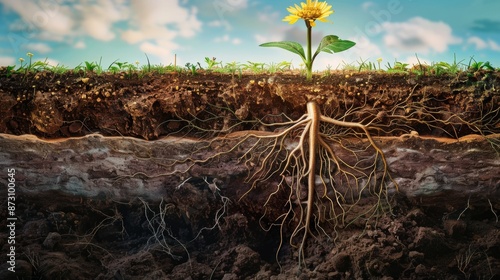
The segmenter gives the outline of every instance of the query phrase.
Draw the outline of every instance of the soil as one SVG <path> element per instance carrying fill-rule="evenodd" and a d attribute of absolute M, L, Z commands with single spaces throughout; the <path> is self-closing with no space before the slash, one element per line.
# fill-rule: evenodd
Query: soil
<path fill-rule="evenodd" d="M 162 74 L 69 72 L 62 74 L 46 72 L 8 74 L 4 67 L 0 72 L 0 132 L 1 184 L 8 186 L 8 168 L 15 168 L 16 273 L 9 272 L 10 232 L 0 232 L 1 264 L 0 279 L 500 279 L 500 134 L 500 71 L 463 72 L 456 75 L 439 76 L 429 73 L 333 72 L 316 76 L 309 82 L 299 73 L 251 74 L 234 75 L 208 72 Z M 169 166 L 169 158 L 197 157 L 202 159 L 227 146 L 244 148 L 253 143 L 216 142 L 227 135 L 247 135 L 252 132 L 273 134 L 283 129 L 283 123 L 299 119 L 305 112 L 308 101 L 315 101 L 323 114 L 336 119 L 367 124 L 375 128 L 371 132 L 390 160 L 390 170 L 400 185 L 399 191 L 390 191 L 385 211 L 356 220 L 378 203 L 373 196 L 364 195 L 343 223 L 318 222 L 306 243 L 304 265 L 298 265 L 298 249 L 289 243 L 296 221 L 288 221 L 283 228 L 273 225 L 288 205 L 286 194 L 272 195 L 280 179 L 276 176 L 260 182 L 254 189 L 247 179 L 258 166 L 248 166 L 237 160 L 244 152 L 236 150 L 187 168 L 185 174 L 165 175 L 166 170 L 182 168 L 182 159 Z M 8 201 L 5 190 L 1 195 L 0 226 L 5 229 L 9 223 Z M 335 145 L 358 147 L 359 138 L 354 134 Z M 342 135 L 343 130 L 327 132 Z"/>

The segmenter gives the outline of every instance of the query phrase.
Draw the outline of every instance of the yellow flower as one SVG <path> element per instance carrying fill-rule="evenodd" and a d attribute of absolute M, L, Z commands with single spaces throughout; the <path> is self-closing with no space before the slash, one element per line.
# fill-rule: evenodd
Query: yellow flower
<path fill-rule="evenodd" d="M 297 20 L 301 18 L 305 20 L 309 27 L 315 26 L 315 20 L 319 20 L 323 22 L 328 22 L 327 17 L 333 13 L 332 6 L 326 2 L 318 2 L 318 0 L 307 0 L 306 3 L 301 2 L 301 8 L 295 3 L 295 7 L 291 6 L 286 10 L 291 13 L 282 20 L 287 21 L 291 24 L 294 24 Z"/>

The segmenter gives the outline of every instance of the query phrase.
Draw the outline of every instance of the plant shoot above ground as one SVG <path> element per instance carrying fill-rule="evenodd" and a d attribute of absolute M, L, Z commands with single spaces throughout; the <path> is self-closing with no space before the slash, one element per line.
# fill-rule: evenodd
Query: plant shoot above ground
<path fill-rule="evenodd" d="M 312 55 L 311 44 L 312 46 L 312 28 L 316 25 L 315 21 L 318 20 L 324 22 L 329 22 L 326 18 L 334 12 L 331 5 L 326 2 L 322 2 L 307 0 L 306 3 L 301 2 L 301 8 L 295 3 L 295 7 L 291 6 L 286 10 L 291 13 L 282 20 L 287 21 L 292 24 L 303 18 L 307 28 L 307 57 L 304 53 L 303 47 L 298 43 L 290 41 L 272 42 L 266 43 L 259 45 L 265 47 L 279 47 L 299 55 L 303 61 L 304 65 L 306 66 L 307 80 L 311 80 L 312 76 L 312 66 L 315 58 L 320 52 L 335 53 L 344 51 L 354 46 L 354 42 L 346 40 L 341 40 L 337 35 L 326 35 L 321 41 L 314 55 Z"/>

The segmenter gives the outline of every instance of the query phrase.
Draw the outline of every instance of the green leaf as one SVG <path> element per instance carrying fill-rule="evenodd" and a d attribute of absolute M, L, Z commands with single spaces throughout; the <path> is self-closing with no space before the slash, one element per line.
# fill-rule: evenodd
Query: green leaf
<path fill-rule="evenodd" d="M 258 46 L 265 47 L 276 47 L 284 49 L 299 55 L 305 63 L 306 60 L 304 50 L 302 46 L 298 43 L 290 41 L 283 41 L 279 42 L 272 42 L 264 43 Z"/>
<path fill-rule="evenodd" d="M 335 53 L 341 52 L 346 50 L 354 46 L 357 43 L 347 40 L 342 40 L 338 38 L 340 37 L 333 35 L 326 35 L 322 40 L 315 53 L 313 57 L 313 60 L 320 52 Z"/>

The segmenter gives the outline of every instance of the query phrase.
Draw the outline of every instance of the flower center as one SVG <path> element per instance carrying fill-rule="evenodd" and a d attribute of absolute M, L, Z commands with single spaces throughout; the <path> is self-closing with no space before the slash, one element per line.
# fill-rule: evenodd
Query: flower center
<path fill-rule="evenodd" d="M 322 14 L 322 12 L 320 8 L 316 7 L 307 7 L 307 6 L 302 9 L 302 10 L 298 12 L 298 16 L 301 18 L 306 19 L 315 19 L 319 18 Z"/>

